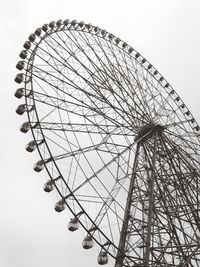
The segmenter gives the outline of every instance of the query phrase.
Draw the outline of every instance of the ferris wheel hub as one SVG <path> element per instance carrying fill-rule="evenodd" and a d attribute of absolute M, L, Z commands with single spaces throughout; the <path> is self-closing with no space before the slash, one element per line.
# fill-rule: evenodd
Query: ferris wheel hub
<path fill-rule="evenodd" d="M 152 138 L 152 137 L 155 131 L 156 132 L 160 133 L 166 128 L 163 128 L 165 127 L 159 124 L 158 124 L 151 123 L 146 125 L 142 127 L 141 127 L 138 133 L 138 134 L 135 139 L 136 141 L 140 139 L 142 140 L 140 141 L 144 141 L 148 139 Z"/>

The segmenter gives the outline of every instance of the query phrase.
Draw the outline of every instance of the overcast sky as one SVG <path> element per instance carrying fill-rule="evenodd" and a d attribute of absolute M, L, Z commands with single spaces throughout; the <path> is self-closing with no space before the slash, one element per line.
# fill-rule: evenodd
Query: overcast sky
<path fill-rule="evenodd" d="M 83 20 L 111 32 L 135 48 L 153 64 L 177 91 L 196 119 L 200 123 L 200 77 L 199 72 L 200 50 L 200 0 L 194 0 L 94 0 L 47 0 L 23 0 L 17 1 L 5 0 L 1 4 L 0 15 L 1 21 L 0 25 L 1 39 L 0 43 L 1 85 L 0 109 L 1 135 L 1 151 L 0 155 L 1 169 L 0 192 L 0 267 L 52 267 L 83 266 L 92 267 L 97 266 L 96 259 L 96 251 L 85 251 L 80 247 L 84 234 L 80 233 L 70 233 L 67 229 L 67 219 L 64 214 L 57 214 L 52 207 L 57 200 L 56 196 L 44 193 L 42 187 L 47 178 L 44 172 L 38 174 L 32 171 L 33 164 L 39 159 L 37 152 L 31 155 L 26 152 L 24 146 L 33 138 L 29 135 L 24 135 L 19 132 L 19 127 L 27 118 L 15 115 L 15 109 L 21 102 L 13 97 L 14 92 L 17 86 L 13 81 L 17 71 L 14 67 L 19 59 L 18 55 L 25 40 L 38 27 L 53 20 L 70 18 L 71 19 Z"/>

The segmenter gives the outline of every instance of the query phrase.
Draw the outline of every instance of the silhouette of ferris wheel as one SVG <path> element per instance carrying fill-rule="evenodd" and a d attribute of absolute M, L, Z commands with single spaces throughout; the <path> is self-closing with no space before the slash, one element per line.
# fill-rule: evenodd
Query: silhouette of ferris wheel
<path fill-rule="evenodd" d="M 31 131 L 33 138 L 26 146 L 26 150 L 31 152 L 37 149 L 41 159 L 34 165 L 34 171 L 39 172 L 45 169 L 50 178 L 43 187 L 46 192 L 57 191 L 61 200 L 55 204 L 55 211 L 60 212 L 66 208 L 73 215 L 67 227 L 71 231 L 76 231 L 81 225 L 86 234 L 82 244 L 84 249 L 91 249 L 96 242 L 99 248 L 99 254 L 97 260 L 100 265 L 106 264 L 112 257 L 115 267 L 185 266 L 192 267 L 200 266 L 200 157 L 200 128 L 183 101 L 159 72 L 142 56 L 130 46 L 112 34 L 95 26 L 74 20 L 59 20 L 45 24 L 28 37 L 20 54 L 21 59 L 16 66 L 21 72 L 16 75 L 15 81 L 22 86 L 15 91 L 16 98 L 24 98 L 25 103 L 19 105 L 16 111 L 19 115 L 26 113 L 29 119 L 19 128 L 24 133 Z"/>

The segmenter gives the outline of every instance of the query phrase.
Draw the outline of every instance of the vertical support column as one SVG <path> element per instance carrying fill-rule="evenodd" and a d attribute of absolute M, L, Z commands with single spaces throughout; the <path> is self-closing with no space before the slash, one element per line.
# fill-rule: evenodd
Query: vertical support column
<path fill-rule="evenodd" d="M 140 142 L 137 143 L 133 167 L 133 170 L 130 183 L 128 194 L 125 210 L 122 227 L 121 229 L 120 238 L 119 242 L 117 255 L 116 258 L 115 267 L 122 267 L 123 265 L 124 258 L 125 254 L 125 249 L 127 234 L 128 224 L 130 217 L 130 212 L 132 199 L 132 195 L 134 187 L 134 185 L 136 174 L 136 170 L 138 162 L 138 158 L 140 146 Z"/>
<path fill-rule="evenodd" d="M 144 267 L 149 267 L 150 253 L 151 237 L 153 213 L 154 199 L 154 186 L 155 172 L 155 168 L 157 151 L 157 147 L 158 131 L 155 131 L 154 134 L 154 147 L 152 161 L 152 166 L 151 164 L 152 171 L 151 176 L 149 182 L 149 204 L 148 219 L 147 224 L 148 222 L 147 228 L 147 232 L 145 238 L 144 236 L 145 242 L 145 249 L 143 263 L 144 261 Z"/>

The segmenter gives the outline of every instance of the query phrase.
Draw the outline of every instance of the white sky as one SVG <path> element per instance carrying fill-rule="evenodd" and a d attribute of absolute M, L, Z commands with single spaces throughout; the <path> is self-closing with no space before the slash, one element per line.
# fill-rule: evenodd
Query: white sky
<path fill-rule="evenodd" d="M 66 227 L 68 222 L 65 218 L 65 214 L 57 214 L 53 208 L 57 198 L 44 192 L 42 188 L 48 176 L 43 172 L 39 174 L 32 171 L 33 164 L 39 159 L 37 152 L 33 154 L 28 154 L 23 147 L 32 139 L 30 135 L 24 135 L 19 132 L 19 127 L 26 119 L 15 114 L 15 108 L 22 102 L 12 97 L 17 86 L 13 81 L 17 71 L 15 67 L 18 60 L 18 55 L 25 40 L 35 29 L 52 20 L 63 19 L 72 19 L 83 20 L 111 32 L 135 48 L 153 64 L 169 82 L 185 102 L 196 119 L 200 123 L 199 103 L 200 97 L 200 77 L 199 73 L 200 51 L 200 0 L 100 0 L 53 0 L 23 0 L 17 1 L 5 0 L 1 3 L 0 16 L 1 20 L 0 27 L 1 39 L 0 43 L 1 85 L 0 110 L 1 136 L 0 140 L 1 144 L 0 160 L 1 164 L 0 195 L 0 267 L 52 267 L 83 266 L 92 267 L 97 266 L 95 248 L 92 252 L 85 251 L 81 248 L 82 234 L 70 233 Z"/>

